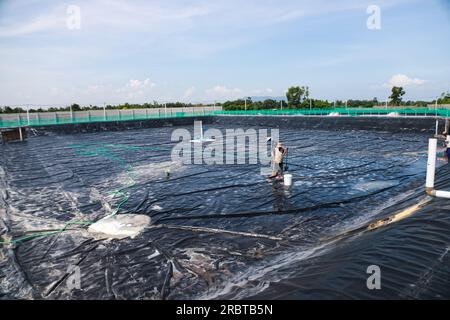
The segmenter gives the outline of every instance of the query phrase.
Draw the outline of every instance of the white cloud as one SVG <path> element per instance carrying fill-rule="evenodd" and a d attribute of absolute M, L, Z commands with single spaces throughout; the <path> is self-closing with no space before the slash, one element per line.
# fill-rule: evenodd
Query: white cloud
<path fill-rule="evenodd" d="M 184 34 L 189 30 L 196 27 L 202 30 L 206 26 L 216 30 L 226 30 L 225 35 L 237 31 L 239 35 L 242 30 L 257 30 L 261 27 L 279 24 L 309 16 L 324 15 L 335 12 L 365 8 L 364 4 L 356 3 L 352 0 L 345 0 L 334 3 L 328 1 L 288 0 L 281 4 L 271 1 L 249 0 L 244 2 L 235 0 L 212 1 L 192 0 L 188 2 L 182 1 L 130 1 L 108 0 L 78 0 L 77 5 L 81 8 L 82 29 L 88 30 L 90 34 L 99 34 L 104 35 L 105 29 L 111 34 L 116 34 L 120 32 L 138 32 L 147 34 L 148 36 L 159 37 L 175 33 Z M 38 18 L 32 18 L 17 13 L 20 8 L 10 8 L 15 14 L 14 18 L 0 24 L 0 37 L 24 35 L 39 32 L 44 32 L 66 31 L 67 5 L 57 5 L 55 6 L 41 6 L 37 13 Z M 406 0 L 390 0 L 390 2 L 401 2 Z"/>
<path fill-rule="evenodd" d="M 80 8 L 81 20 L 82 29 L 87 28 L 91 33 L 102 32 L 105 30 L 126 31 L 138 31 L 151 30 L 145 33 L 163 33 L 168 30 L 167 26 L 174 26 L 174 29 L 183 30 L 192 19 L 209 13 L 209 9 L 206 5 L 198 4 L 186 5 L 181 3 L 175 4 L 157 1 L 151 2 L 128 2 L 113 0 L 101 0 L 89 1 L 79 0 L 77 4 Z M 18 9 L 11 5 L 10 10 L 15 13 L 15 18 L 8 21 L 0 21 L 0 37 L 13 37 L 42 32 L 53 33 L 60 31 L 67 31 L 66 21 L 69 17 L 67 10 L 68 5 L 58 5 L 51 7 L 45 6 L 41 6 L 35 18 L 18 14 Z"/>
<path fill-rule="evenodd" d="M 212 98 L 229 99 L 234 99 L 242 97 L 243 93 L 242 89 L 236 88 L 228 88 L 222 85 L 218 85 L 210 89 L 206 90 L 207 95 Z"/>
<path fill-rule="evenodd" d="M 0 37 L 14 37 L 24 35 L 31 34 L 48 30 L 58 28 L 63 29 L 65 27 L 63 15 L 58 15 L 54 13 L 50 13 L 36 18 L 28 22 L 20 24 L 11 25 L 0 27 Z"/>
<path fill-rule="evenodd" d="M 395 86 L 400 87 L 414 86 L 419 86 L 424 84 L 428 81 L 416 78 L 411 78 L 406 75 L 402 74 L 398 74 L 391 77 L 388 83 L 383 85 L 385 87 L 391 87 Z"/>
<path fill-rule="evenodd" d="M 192 98 L 192 97 L 194 94 L 196 90 L 197 89 L 193 86 L 189 88 L 185 91 L 185 92 L 183 96 L 183 99 L 186 100 Z"/>
<path fill-rule="evenodd" d="M 155 86 L 156 84 L 152 82 L 151 82 L 149 78 L 148 78 L 143 81 L 137 80 L 130 80 L 128 84 L 126 86 L 127 89 L 136 90 L 141 90 L 147 88 L 151 88 Z"/>
<path fill-rule="evenodd" d="M 52 96 L 58 96 L 63 94 L 63 91 L 58 88 L 54 87 L 50 88 L 50 90 L 49 94 Z"/>
<path fill-rule="evenodd" d="M 218 85 L 214 87 L 207 90 L 206 91 L 208 98 L 213 99 L 222 99 L 226 100 L 239 99 L 250 96 L 271 95 L 275 92 L 272 88 L 260 89 L 247 90 L 245 91 L 239 88 L 230 88 L 226 86 L 222 85 Z"/>
<path fill-rule="evenodd" d="M 269 88 L 265 88 L 267 89 L 255 89 L 250 92 L 251 95 L 270 95 L 274 93 L 273 89 Z"/>
<path fill-rule="evenodd" d="M 118 89 L 117 92 L 122 96 L 126 98 L 134 99 L 135 98 L 144 97 L 149 90 L 150 89 L 156 86 L 156 84 L 151 81 L 148 78 L 142 81 L 140 80 L 133 80 L 135 79 L 129 80 L 129 82 L 123 87 Z"/>
<path fill-rule="evenodd" d="M 286 21 L 297 19 L 306 15 L 305 12 L 306 11 L 298 10 L 294 10 L 292 11 L 291 11 L 281 15 L 278 20 L 281 22 Z"/>
<path fill-rule="evenodd" d="M 58 103 L 66 104 L 75 102 L 80 103 L 94 104 L 111 103 L 135 102 L 138 103 L 148 102 L 156 93 L 152 89 L 157 85 L 148 78 L 143 80 L 137 80 L 133 79 L 128 81 L 124 86 L 115 86 L 111 84 L 95 84 L 84 87 L 52 87 L 48 90 L 47 94 L 51 97 L 53 102 Z M 42 103 L 48 103 L 45 101 L 49 101 L 48 98 Z"/>

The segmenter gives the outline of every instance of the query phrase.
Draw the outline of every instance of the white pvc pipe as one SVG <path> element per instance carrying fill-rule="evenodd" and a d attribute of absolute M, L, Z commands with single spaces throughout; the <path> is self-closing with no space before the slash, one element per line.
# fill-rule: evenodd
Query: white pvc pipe
<path fill-rule="evenodd" d="M 446 191 L 438 191 L 438 189 L 435 193 L 437 194 L 435 196 L 438 198 L 445 198 L 450 199 L 450 192 Z"/>
<path fill-rule="evenodd" d="M 429 140 L 428 160 L 427 165 L 426 186 L 426 188 L 432 189 L 434 188 L 435 176 L 436 161 L 437 143 L 437 139 L 433 138 Z"/>
<path fill-rule="evenodd" d="M 450 199 L 450 191 L 442 191 L 434 189 L 435 177 L 436 162 L 437 144 L 437 138 L 433 138 L 429 140 L 429 149 L 427 166 L 426 185 L 427 193 L 432 196 L 439 198 L 443 198 Z"/>
<path fill-rule="evenodd" d="M 202 121 L 199 121 L 200 129 L 200 140 L 203 141 L 203 128 Z"/>

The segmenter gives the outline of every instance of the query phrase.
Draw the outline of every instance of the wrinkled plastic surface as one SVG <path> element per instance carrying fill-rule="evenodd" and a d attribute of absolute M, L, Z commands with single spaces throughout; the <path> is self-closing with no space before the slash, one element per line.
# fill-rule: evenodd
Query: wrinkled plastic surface
<path fill-rule="evenodd" d="M 109 192 L 123 188 L 130 197 L 118 213 L 146 214 L 152 218 L 152 226 L 135 239 L 106 241 L 92 238 L 83 227 L 76 227 L 55 236 L 37 239 L 0 249 L 0 297 L 35 299 L 162 299 L 321 298 L 450 298 L 449 248 L 450 207 L 445 200 L 436 199 L 412 217 L 386 227 L 372 231 L 352 231 L 425 199 L 423 189 L 428 135 L 417 133 L 398 133 L 359 131 L 333 131 L 280 128 L 281 138 L 290 149 L 289 171 L 294 177 L 293 187 L 287 189 L 280 183 L 268 182 L 260 173 L 260 165 L 178 165 L 171 162 L 170 153 L 174 144 L 170 139 L 173 127 L 124 131 L 30 137 L 26 143 L 0 146 L 0 164 L 5 173 L 0 177 L 4 185 L 1 235 L 16 238 L 31 230 L 53 229 L 70 220 L 97 220 L 111 213 L 122 199 L 110 199 Z M 382 291 L 367 290 L 367 268 L 378 264 L 382 270 Z M 178 226 L 217 229 L 278 237 L 282 240 L 216 233 L 172 228 Z M 79 267 L 81 289 L 68 287 L 74 266 Z M 222 119 L 208 126 L 220 129 L 235 128 L 235 123 Z M 136 184 L 131 187 L 125 166 L 133 167 Z"/>

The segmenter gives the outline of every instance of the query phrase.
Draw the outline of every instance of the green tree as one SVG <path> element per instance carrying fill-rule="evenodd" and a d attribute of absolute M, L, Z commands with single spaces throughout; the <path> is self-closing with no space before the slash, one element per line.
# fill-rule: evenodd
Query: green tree
<path fill-rule="evenodd" d="M 439 98 L 439 103 L 442 104 L 450 104 L 450 91 L 442 93 L 440 100 Z"/>
<path fill-rule="evenodd" d="M 391 102 L 389 102 L 395 106 L 399 106 L 401 104 L 403 95 L 405 95 L 405 92 L 403 88 L 394 86 L 392 89 L 392 93 L 389 99 L 391 99 Z"/>
<path fill-rule="evenodd" d="M 326 100 L 312 100 L 312 107 L 318 109 L 322 109 L 331 108 L 332 106 L 332 104 Z"/>
<path fill-rule="evenodd" d="M 300 87 L 301 86 L 295 86 L 289 88 L 286 94 L 287 99 L 289 108 L 299 108 L 304 101 L 309 98 L 309 88 L 304 86 Z"/>
<path fill-rule="evenodd" d="M 276 100 L 270 99 L 266 99 L 266 100 L 262 102 L 262 109 L 276 109 L 280 103 L 279 104 Z"/>
<path fill-rule="evenodd" d="M 76 104 L 72 104 L 71 107 L 72 111 L 80 111 L 82 110 L 80 106 L 81 105 Z"/>

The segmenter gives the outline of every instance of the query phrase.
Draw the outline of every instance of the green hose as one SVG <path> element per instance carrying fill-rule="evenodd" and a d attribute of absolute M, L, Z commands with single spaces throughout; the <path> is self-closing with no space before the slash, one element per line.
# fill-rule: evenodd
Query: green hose
<path fill-rule="evenodd" d="M 136 146 L 118 145 L 108 144 L 101 147 L 94 145 L 86 145 L 72 145 L 71 148 L 76 150 L 76 154 L 87 157 L 102 157 L 117 163 L 126 168 L 125 172 L 132 182 L 128 185 L 115 191 L 108 192 L 109 196 L 111 194 L 113 199 L 119 196 L 123 198 L 119 203 L 110 216 L 116 216 L 124 204 L 125 205 L 131 196 L 123 190 L 133 188 L 136 184 L 136 174 L 133 167 L 121 159 L 116 157 L 111 149 L 124 150 L 126 151 L 142 149 L 164 150 L 156 147 L 146 147 Z M 63 227 L 54 231 L 40 232 L 35 233 L 12 240 L 0 240 L 0 245 L 15 244 L 27 241 L 32 239 L 50 236 L 65 232 L 70 225 L 80 225 L 87 226 L 96 222 L 92 221 L 71 221 L 66 223 Z"/>
<path fill-rule="evenodd" d="M 26 236 L 12 240 L 8 241 L 0 241 L 0 244 L 14 244 L 41 237 L 45 237 L 53 235 L 64 232 L 69 226 L 74 225 L 89 225 L 93 223 L 93 222 L 86 221 L 88 222 L 78 221 L 72 221 L 74 222 L 69 222 L 67 223 L 61 228 L 54 231 L 42 232 L 35 233 L 28 236 Z"/>

